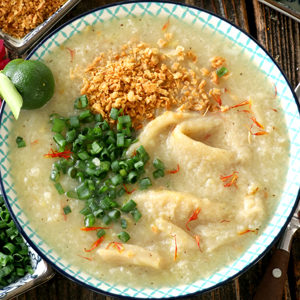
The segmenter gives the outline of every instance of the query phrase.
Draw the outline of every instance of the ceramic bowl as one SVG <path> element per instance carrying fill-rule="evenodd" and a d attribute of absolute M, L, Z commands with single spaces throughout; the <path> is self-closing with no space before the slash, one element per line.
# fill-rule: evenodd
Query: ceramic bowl
<path fill-rule="evenodd" d="M 98 22 L 108 22 L 115 18 L 125 18 L 129 16 L 134 16 L 141 18 L 145 15 L 149 15 L 164 19 L 183 20 L 191 26 L 201 26 L 210 30 L 235 44 L 239 45 L 241 53 L 256 66 L 264 76 L 268 76 L 276 86 L 278 95 L 281 99 L 287 122 L 291 143 L 289 168 L 282 198 L 274 214 L 263 231 L 257 237 L 255 241 L 251 246 L 240 258 L 218 271 L 209 278 L 198 280 L 190 284 L 178 284 L 174 286 L 167 286 L 156 289 L 150 287 L 146 288 L 130 288 L 124 285 L 113 284 L 99 280 L 79 269 L 69 265 L 67 260 L 61 257 L 40 238 L 31 226 L 27 216 L 18 205 L 18 199 L 15 192 L 13 179 L 10 174 L 10 163 L 7 156 L 9 149 L 6 139 L 10 132 L 13 121 L 12 113 L 5 104 L 1 113 L 0 148 L 1 170 L 1 179 L 0 183 L 7 203 L 12 214 L 22 233 L 34 249 L 52 266 L 61 273 L 72 280 L 92 290 L 114 297 L 153 298 L 188 297 L 214 289 L 240 275 L 252 266 L 272 247 L 290 219 L 298 198 L 300 167 L 300 130 L 299 107 L 294 93 L 287 79 L 275 61 L 259 43 L 236 26 L 216 15 L 192 6 L 169 2 L 138 2 L 134 1 L 111 4 L 85 13 L 68 22 L 53 32 L 38 45 L 27 58 L 33 60 L 42 60 L 46 53 L 52 51 L 68 39 L 72 39 L 73 33 L 83 31 L 86 26 L 92 25 Z"/>

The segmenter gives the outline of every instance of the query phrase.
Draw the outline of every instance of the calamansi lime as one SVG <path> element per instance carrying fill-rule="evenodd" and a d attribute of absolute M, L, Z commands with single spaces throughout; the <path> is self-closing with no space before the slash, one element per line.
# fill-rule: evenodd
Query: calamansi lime
<path fill-rule="evenodd" d="M 52 97 L 54 93 L 55 85 L 54 78 L 52 72 L 46 65 L 41 62 L 28 60 L 24 61 L 19 59 L 11 62 L 4 68 L 3 73 L 10 79 L 17 89 L 21 95 L 23 99 L 23 104 L 22 109 L 36 109 L 41 107 L 45 105 Z"/>

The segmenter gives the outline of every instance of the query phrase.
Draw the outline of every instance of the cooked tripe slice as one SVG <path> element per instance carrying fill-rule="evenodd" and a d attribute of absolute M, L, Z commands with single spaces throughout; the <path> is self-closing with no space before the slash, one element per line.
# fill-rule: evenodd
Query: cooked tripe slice
<path fill-rule="evenodd" d="M 197 157 L 200 163 L 203 161 L 209 161 L 213 164 L 219 165 L 221 161 L 224 164 L 232 163 L 235 159 L 236 154 L 232 151 L 215 147 L 208 146 L 204 142 L 205 136 L 202 141 L 195 140 L 191 138 L 192 134 L 197 133 L 199 137 L 202 132 L 202 135 L 208 134 L 211 130 L 216 128 L 219 124 L 215 122 L 202 121 L 204 122 L 187 121 L 177 125 L 170 135 L 168 140 L 169 146 L 172 150 L 180 151 L 184 152 L 183 157 L 196 158 Z"/>
<path fill-rule="evenodd" d="M 195 228 L 194 232 L 201 237 L 201 247 L 205 252 L 209 253 L 221 246 L 226 244 L 230 242 L 234 242 L 236 240 L 241 237 L 238 234 L 236 226 L 231 223 L 223 222 L 225 223 L 213 223 L 205 225 L 200 225 Z"/>
<path fill-rule="evenodd" d="M 162 218 L 166 220 L 172 220 L 172 222 L 181 228 L 186 228 L 186 223 L 196 209 L 200 207 L 201 211 L 198 217 L 197 224 L 205 223 L 217 220 L 221 220 L 227 216 L 226 212 L 225 205 L 219 203 L 215 203 L 206 198 L 202 199 L 186 193 L 184 193 L 166 190 L 148 190 L 150 191 L 137 192 L 135 195 L 134 200 L 143 217 L 140 221 L 145 221 L 149 219 L 154 222 L 157 218 Z M 193 222 L 189 222 L 189 228 L 194 227 Z"/>
<path fill-rule="evenodd" d="M 149 147 L 153 147 L 157 146 L 157 143 L 155 137 L 161 132 L 168 127 L 171 129 L 172 127 L 181 122 L 188 119 L 195 118 L 199 117 L 199 115 L 191 113 L 180 113 L 166 112 L 151 122 L 147 124 L 147 125 L 139 135 L 139 141 L 131 146 L 128 151 L 129 155 L 142 144 L 146 149 Z"/>
<path fill-rule="evenodd" d="M 189 254 L 189 251 L 199 251 L 199 249 L 196 242 L 195 241 L 194 237 L 174 224 L 165 220 L 161 218 L 160 218 L 156 220 L 156 222 L 157 228 L 161 231 L 167 236 L 168 236 L 173 239 L 174 239 L 176 235 L 176 241 L 177 247 L 179 252 L 182 253 Z M 172 243 L 172 245 L 170 248 L 171 253 L 174 253 L 175 249 L 175 243 Z"/>
<path fill-rule="evenodd" d="M 122 265 L 134 265 L 150 267 L 157 269 L 161 269 L 163 260 L 159 254 L 151 250 L 141 247 L 129 244 L 123 244 L 123 250 L 119 251 L 114 247 L 107 248 L 108 245 L 104 245 L 105 248 L 101 248 L 96 252 L 106 261 L 111 262 Z"/>

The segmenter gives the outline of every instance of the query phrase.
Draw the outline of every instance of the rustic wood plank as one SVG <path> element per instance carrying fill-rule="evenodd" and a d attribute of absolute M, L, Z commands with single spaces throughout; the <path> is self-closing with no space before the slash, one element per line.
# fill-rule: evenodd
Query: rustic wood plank
<path fill-rule="evenodd" d="M 255 11 L 256 22 L 258 31 L 258 40 L 270 53 L 280 65 L 290 81 L 294 88 L 300 81 L 300 39 L 299 30 L 300 26 L 299 23 L 280 13 L 260 3 L 256 0 L 253 0 L 253 4 Z"/>

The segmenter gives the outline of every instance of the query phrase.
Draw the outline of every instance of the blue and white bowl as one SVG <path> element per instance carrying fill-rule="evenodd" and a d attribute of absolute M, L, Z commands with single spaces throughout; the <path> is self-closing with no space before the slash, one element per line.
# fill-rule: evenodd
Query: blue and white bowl
<path fill-rule="evenodd" d="M 294 93 L 287 79 L 275 61 L 258 42 L 230 22 L 204 10 L 191 6 L 169 2 L 137 2 L 133 1 L 109 5 L 83 14 L 68 22 L 53 32 L 37 46 L 27 58 L 33 60 L 42 60 L 44 55 L 58 47 L 65 41 L 72 38 L 73 34 L 84 30 L 86 26 L 93 25 L 99 22 L 109 22 L 115 18 L 123 18 L 135 16 L 141 19 L 145 14 L 165 19 L 181 19 L 192 26 L 208 27 L 216 33 L 235 44 L 239 45 L 241 53 L 244 53 L 244 59 L 249 59 L 265 76 L 269 76 L 276 86 L 278 95 L 281 99 L 287 122 L 289 135 L 291 140 L 290 163 L 283 195 L 275 213 L 266 227 L 257 238 L 250 248 L 238 259 L 205 280 L 199 280 L 190 284 L 181 284 L 171 287 L 166 286 L 158 289 L 150 288 L 132 288 L 122 285 L 107 283 L 69 265 L 67 260 L 62 258 L 39 237 L 32 228 L 27 216 L 18 205 L 18 199 L 13 187 L 14 183 L 10 173 L 10 162 L 7 156 L 9 149 L 6 139 L 10 132 L 13 121 L 12 113 L 8 107 L 4 105 L 0 115 L 1 125 L 0 134 L 1 186 L 7 204 L 20 230 L 31 246 L 52 266 L 58 271 L 72 280 L 92 290 L 115 297 L 153 298 L 187 297 L 214 289 L 240 275 L 261 259 L 264 254 L 272 247 L 289 222 L 298 199 L 300 167 L 300 130 L 299 106 Z"/>

